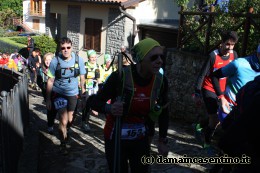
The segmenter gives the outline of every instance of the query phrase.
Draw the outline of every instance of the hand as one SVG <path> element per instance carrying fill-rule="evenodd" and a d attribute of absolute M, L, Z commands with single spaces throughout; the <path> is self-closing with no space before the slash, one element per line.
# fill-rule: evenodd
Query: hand
<path fill-rule="evenodd" d="M 157 145 L 159 155 L 161 155 L 165 157 L 167 157 L 168 156 L 169 148 L 170 147 L 166 146 L 168 145 L 162 142 L 158 142 L 158 147 Z"/>
<path fill-rule="evenodd" d="M 117 101 L 112 104 L 111 105 L 111 114 L 115 116 L 122 116 L 123 114 L 123 106 L 124 102 L 120 101 Z"/>
<path fill-rule="evenodd" d="M 229 114 L 230 113 L 230 109 L 229 102 L 224 98 L 226 97 L 222 97 L 220 100 L 221 102 L 221 106 L 224 113 Z"/>

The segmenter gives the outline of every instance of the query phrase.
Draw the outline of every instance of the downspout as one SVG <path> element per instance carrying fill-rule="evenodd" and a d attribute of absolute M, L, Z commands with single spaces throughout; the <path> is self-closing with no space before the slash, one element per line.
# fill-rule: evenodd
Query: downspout
<path fill-rule="evenodd" d="M 121 8 L 123 7 L 121 6 L 119 6 L 119 9 L 121 12 L 122 13 L 128 18 L 133 21 L 133 32 L 130 45 L 129 46 L 129 50 L 131 50 L 131 49 L 134 45 L 134 40 L 137 33 L 135 29 L 136 27 L 136 20 L 133 16 L 129 14 Z"/>

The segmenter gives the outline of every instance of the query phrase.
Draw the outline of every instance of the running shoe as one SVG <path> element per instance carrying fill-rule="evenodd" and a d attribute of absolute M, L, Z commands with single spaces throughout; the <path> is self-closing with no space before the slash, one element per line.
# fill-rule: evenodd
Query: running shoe
<path fill-rule="evenodd" d="M 202 132 L 203 129 L 199 123 L 197 124 L 193 124 L 192 127 L 193 125 L 195 139 L 202 145 L 203 145 L 204 139 L 203 130 Z"/>

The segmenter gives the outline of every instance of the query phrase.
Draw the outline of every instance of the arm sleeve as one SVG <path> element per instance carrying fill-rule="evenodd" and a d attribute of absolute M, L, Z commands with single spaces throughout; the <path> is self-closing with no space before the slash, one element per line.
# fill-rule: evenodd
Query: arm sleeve
<path fill-rule="evenodd" d="M 159 136 L 160 138 L 164 138 L 168 135 L 167 134 L 169 123 L 169 116 L 168 105 L 167 107 L 163 109 L 161 115 L 160 115 L 158 120 L 159 128 Z M 166 77 L 164 75 L 163 84 L 162 89 L 163 87 L 163 89 L 161 93 L 161 97 L 159 99 L 159 104 L 163 106 L 164 105 L 168 103 L 168 81 Z"/>
<path fill-rule="evenodd" d="M 215 59 L 214 57 L 210 55 L 208 59 L 205 61 L 203 66 L 197 78 L 195 85 L 195 91 L 196 93 L 200 93 L 200 89 L 201 91 L 202 84 L 206 75 L 209 73 L 211 66 L 213 66 Z"/>
<path fill-rule="evenodd" d="M 221 78 L 225 76 L 223 75 L 221 70 L 223 69 L 221 68 L 212 73 L 211 80 L 212 78 L 212 83 L 215 91 L 218 97 L 219 96 L 223 94 L 223 93 L 220 88 L 219 82 L 219 78 Z"/>
<path fill-rule="evenodd" d="M 211 76 L 214 89 L 215 89 L 217 96 L 219 96 L 223 94 L 221 91 L 219 83 L 219 78 L 227 77 L 231 77 L 232 76 L 236 73 L 238 66 L 238 59 L 240 58 L 238 58 L 227 65 L 219 69 L 212 73 L 212 76 Z"/>
<path fill-rule="evenodd" d="M 108 78 L 104 84 L 104 85 L 100 91 L 95 95 L 90 103 L 91 109 L 95 110 L 101 113 L 107 113 L 106 110 L 106 102 L 110 99 L 114 101 L 117 95 L 117 91 L 118 85 L 120 82 L 118 82 L 118 72 L 116 71 L 117 72 L 113 72 Z"/>

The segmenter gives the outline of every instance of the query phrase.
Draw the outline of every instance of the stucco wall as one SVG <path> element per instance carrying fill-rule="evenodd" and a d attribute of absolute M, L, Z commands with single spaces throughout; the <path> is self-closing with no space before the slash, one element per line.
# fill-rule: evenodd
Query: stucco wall
<path fill-rule="evenodd" d="M 24 0 L 23 3 L 23 22 L 26 23 L 29 27 L 33 29 L 33 19 L 39 19 L 40 23 L 39 24 L 39 31 L 37 32 L 44 33 L 46 32 L 45 25 L 45 17 L 41 17 L 31 16 L 28 14 L 28 12 L 30 8 L 30 0 Z M 42 1 L 42 11 L 45 11 L 45 7 L 46 1 Z"/>
<path fill-rule="evenodd" d="M 169 96 L 170 104 L 169 109 L 171 118 L 183 119 L 189 122 L 192 122 L 196 120 L 198 114 L 201 115 L 206 115 L 204 107 L 198 108 L 197 109 L 192 98 L 192 93 L 194 93 L 194 84 L 197 78 L 197 76 L 204 62 L 206 57 L 190 53 L 183 52 L 173 49 L 168 49 L 167 54 L 165 65 L 165 75 L 167 76 L 169 83 Z"/>
<path fill-rule="evenodd" d="M 156 19 L 179 19 L 179 13 L 178 15 L 179 8 L 175 2 L 173 1 L 175 0 L 159 0 L 161 1 L 155 0 L 146 0 L 138 4 L 135 11 L 134 11 L 133 15 L 137 20 L 137 24 L 141 23 L 145 21 L 150 21 Z"/>

